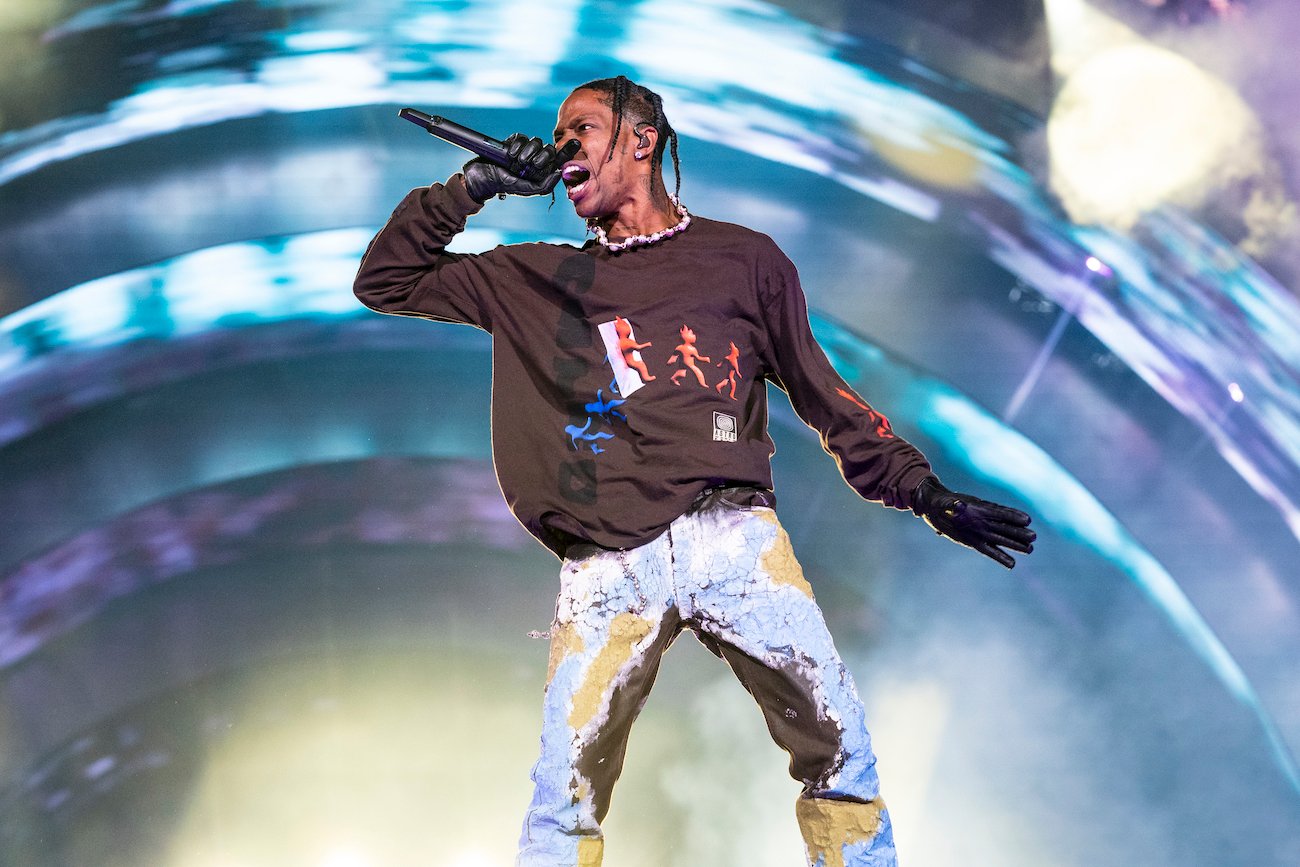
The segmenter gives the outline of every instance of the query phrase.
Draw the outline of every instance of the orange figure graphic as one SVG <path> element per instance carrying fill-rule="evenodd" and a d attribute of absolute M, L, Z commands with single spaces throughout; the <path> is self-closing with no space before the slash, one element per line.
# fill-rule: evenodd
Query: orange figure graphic
<path fill-rule="evenodd" d="M 870 419 L 875 426 L 877 436 L 884 438 L 893 438 L 895 435 L 888 419 L 867 405 L 850 392 L 842 388 L 836 388 L 837 393 L 868 413 Z"/>
<path fill-rule="evenodd" d="M 618 339 L 618 348 L 622 354 L 625 364 L 639 373 L 643 381 L 648 383 L 656 379 L 655 375 L 650 374 L 643 361 L 634 355 L 634 351 L 652 346 L 652 342 L 638 343 L 631 337 L 632 331 L 630 323 L 619 315 L 615 317 L 615 328 Z"/>
<path fill-rule="evenodd" d="M 673 384 L 680 385 L 680 379 L 686 375 L 687 369 L 693 372 L 701 387 L 707 387 L 704 375 L 696 365 L 696 361 L 710 362 L 710 357 L 700 355 L 695 347 L 696 335 L 688 326 L 683 325 L 679 332 L 683 342 L 676 347 L 673 354 L 667 360 L 667 364 L 672 364 L 676 362 L 680 352 L 682 362 L 686 368 L 675 371 L 671 377 Z"/>
<path fill-rule="evenodd" d="M 736 400 L 736 393 L 737 378 L 739 375 L 739 351 L 734 342 L 730 342 L 730 351 L 723 361 L 716 364 L 721 367 L 724 362 L 729 362 L 732 368 L 727 378 L 719 382 L 715 387 L 720 395 L 724 387 L 729 381 L 730 385 L 730 399 Z"/>

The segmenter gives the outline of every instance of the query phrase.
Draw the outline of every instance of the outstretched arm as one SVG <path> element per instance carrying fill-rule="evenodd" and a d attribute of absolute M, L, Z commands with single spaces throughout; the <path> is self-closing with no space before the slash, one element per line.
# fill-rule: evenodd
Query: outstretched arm
<path fill-rule="evenodd" d="M 786 392 L 799 418 L 820 434 L 823 448 L 834 457 L 845 480 L 863 498 L 902 510 L 912 508 L 912 494 L 922 479 L 933 474 L 925 455 L 893 431 L 887 418 L 855 393 L 835 370 L 811 332 L 804 295 L 795 268 L 774 243 L 764 243 L 757 262 L 759 301 L 765 314 L 769 344 L 763 354 L 770 379 Z"/>
<path fill-rule="evenodd" d="M 806 304 L 794 267 L 773 244 L 760 276 L 772 343 L 769 353 L 774 373 L 802 420 L 821 433 L 824 447 L 836 457 L 846 481 L 865 498 L 912 511 L 923 518 L 939 533 L 1012 569 L 1014 561 L 1007 551 L 1029 554 L 1036 537 L 1027 514 L 965 494 L 955 494 L 940 483 L 921 452 L 894 433 L 887 418 L 864 401 L 836 373 L 812 335 L 807 317 Z"/>

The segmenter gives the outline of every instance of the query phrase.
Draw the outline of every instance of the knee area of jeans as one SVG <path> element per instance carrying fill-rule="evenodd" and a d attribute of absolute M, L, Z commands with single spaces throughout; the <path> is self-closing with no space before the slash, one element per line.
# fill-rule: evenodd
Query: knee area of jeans
<path fill-rule="evenodd" d="M 603 837 L 562 837 L 559 843 L 525 847 L 520 853 L 515 863 L 515 867 L 556 867 L 556 865 L 574 865 L 574 867 L 601 867 L 603 860 Z"/>
<path fill-rule="evenodd" d="M 878 798 L 880 790 L 880 782 L 876 767 L 876 757 L 869 750 L 848 752 L 834 772 L 824 780 L 823 784 L 831 797 L 845 797 L 854 799 L 871 800 Z"/>
<path fill-rule="evenodd" d="M 796 804 L 796 815 L 806 848 L 808 863 L 814 867 L 895 867 L 895 857 L 891 823 L 884 802 L 879 797 L 869 800 L 805 796 L 800 797 Z"/>

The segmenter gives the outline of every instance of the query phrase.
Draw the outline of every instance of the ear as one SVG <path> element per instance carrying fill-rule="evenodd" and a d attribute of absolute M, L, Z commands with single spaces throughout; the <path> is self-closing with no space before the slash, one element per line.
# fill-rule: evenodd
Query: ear
<path fill-rule="evenodd" d="M 637 147 L 644 150 L 649 149 L 651 152 L 657 144 L 658 132 L 656 128 L 650 122 L 641 122 L 636 125 L 634 129 L 635 133 L 638 137 Z"/>

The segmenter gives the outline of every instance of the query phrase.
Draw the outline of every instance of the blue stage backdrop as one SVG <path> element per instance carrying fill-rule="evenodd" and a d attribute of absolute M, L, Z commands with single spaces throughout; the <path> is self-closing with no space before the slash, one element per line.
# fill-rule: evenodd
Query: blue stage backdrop
<path fill-rule="evenodd" d="M 660 92 L 681 140 L 682 199 L 694 212 L 770 233 L 799 267 L 818 336 L 841 373 L 929 455 L 945 482 L 1031 511 L 1041 540 L 1012 573 L 937 537 L 919 520 L 858 500 L 778 391 L 772 393 L 779 511 L 865 699 L 902 858 L 907 867 L 1294 867 L 1300 857 L 1300 315 L 1294 178 L 1300 177 L 1300 130 L 1288 109 L 1300 93 L 1265 66 L 1300 37 L 1300 17 L 1285 1 L 1003 0 L 984 2 L 457 0 L 6 0 L 0 15 L 0 473 L 0 864 L 18 867 L 481 867 L 509 863 L 530 790 L 547 653 L 559 563 L 513 521 L 496 487 L 488 446 L 490 339 L 474 329 L 372 314 L 353 299 L 350 283 L 367 242 L 407 189 L 447 178 L 468 157 L 396 118 L 409 105 L 497 134 L 549 134 L 559 103 L 577 83 L 623 72 Z M 750 699 L 716 658 L 686 639 L 673 649 L 638 727 L 606 827 L 610 867 L 783 867 L 803 860 L 792 804 L 799 790 Z M 465 253 L 532 239 L 582 244 L 585 228 L 562 198 L 489 202 L 454 246 Z"/>

